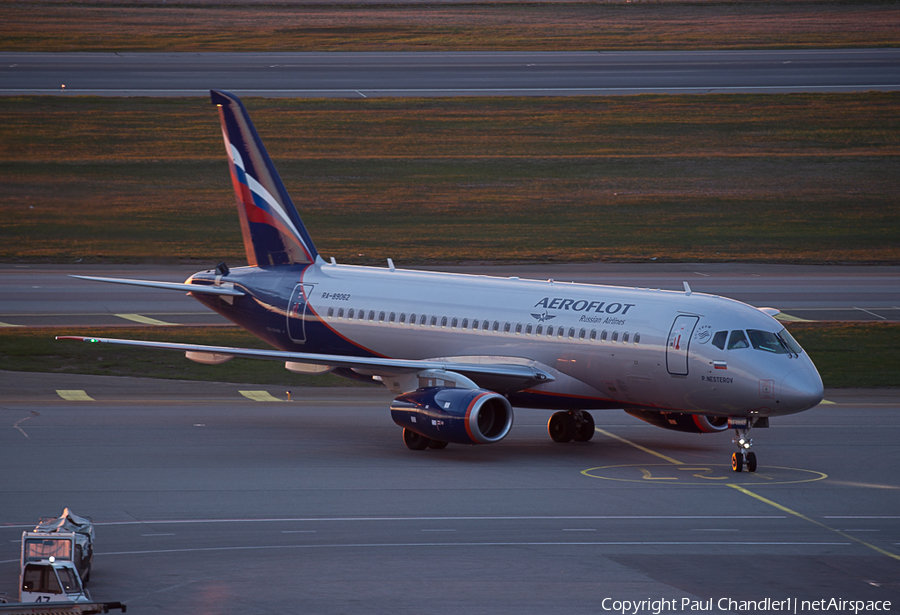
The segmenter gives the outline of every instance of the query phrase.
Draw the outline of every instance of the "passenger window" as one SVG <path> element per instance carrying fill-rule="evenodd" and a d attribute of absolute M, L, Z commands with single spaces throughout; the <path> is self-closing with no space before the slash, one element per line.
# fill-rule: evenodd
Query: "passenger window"
<path fill-rule="evenodd" d="M 521 334 L 522 332 L 522 325 L 521 323 L 517 323 L 515 331 L 516 334 Z"/>
<path fill-rule="evenodd" d="M 396 314 L 392 312 L 389 317 L 389 321 L 392 325 L 394 323 L 396 318 Z"/>
<path fill-rule="evenodd" d="M 382 322 L 382 324 L 385 320 L 385 311 L 384 313 L 383 311 L 379 313 L 379 322 Z"/>
<path fill-rule="evenodd" d="M 618 331 L 614 331 L 612 332 L 611 341 L 612 343 L 616 343 L 618 339 Z"/>
<path fill-rule="evenodd" d="M 448 319 L 445 315 L 445 317 L 442 317 L 441 324 L 441 328 L 446 328 L 446 327 L 448 323 Z"/>
<path fill-rule="evenodd" d="M 401 313 L 400 316 L 399 324 L 405 324 L 406 322 L 406 315 L 405 313 Z"/>
<path fill-rule="evenodd" d="M 608 341 L 607 340 L 608 336 L 608 332 L 605 330 L 603 330 L 600 338 L 602 342 Z"/>
<path fill-rule="evenodd" d="M 540 336 L 542 333 L 542 325 L 538 324 L 535 331 L 535 335 Z"/>
<path fill-rule="evenodd" d="M 585 329 L 581 329 L 579 333 L 579 338 L 580 340 L 584 340 L 586 335 L 586 331 Z"/>
<path fill-rule="evenodd" d="M 724 350 L 727 338 L 728 332 L 726 331 L 719 331 L 715 333 L 712 342 L 712 344 L 720 349 Z"/>
<path fill-rule="evenodd" d="M 373 322 L 375 318 L 375 312 L 373 311 L 369 311 L 369 315 L 368 318 L 369 322 Z"/>
<path fill-rule="evenodd" d="M 635 332 L 633 342 L 634 344 L 638 344 L 640 341 L 640 334 Z"/>
<path fill-rule="evenodd" d="M 554 327 L 552 326 L 548 326 L 547 331 L 547 335 L 548 337 L 552 337 L 553 335 Z"/>
<path fill-rule="evenodd" d="M 354 317 L 354 309 L 351 308 L 348 313 L 348 320 L 352 320 Z"/>
<path fill-rule="evenodd" d="M 344 309 L 342 308 L 341 307 L 338 311 L 338 316 L 337 314 L 338 319 L 342 319 L 344 316 Z"/>
<path fill-rule="evenodd" d="M 499 326 L 500 326 L 498 321 L 494 321 L 492 331 L 495 333 L 499 332 Z"/>
<path fill-rule="evenodd" d="M 568 339 L 574 339 L 575 335 L 575 329 L 570 327 L 568 335 Z"/>
<path fill-rule="evenodd" d="M 473 331 L 477 331 L 479 327 L 479 322 L 477 319 L 473 319 L 472 324 L 472 329 Z"/>
<path fill-rule="evenodd" d="M 425 326 L 427 321 L 427 316 L 423 314 L 422 316 L 421 314 L 420 320 L 419 322 L 420 326 Z"/>
<path fill-rule="evenodd" d="M 432 316 L 431 318 L 430 325 L 433 327 L 437 326 L 437 318 L 436 316 Z"/>
<path fill-rule="evenodd" d="M 597 336 L 597 332 L 596 330 L 592 330 L 590 336 L 590 341 L 596 341 Z"/>
<path fill-rule="evenodd" d="M 509 333 L 511 329 L 511 323 L 507 322 L 504 326 L 504 333 Z"/>
<path fill-rule="evenodd" d="M 561 339 L 564 337 L 565 333 L 565 328 L 563 327 L 558 327 L 558 332 L 557 336 L 560 340 Z"/>
<path fill-rule="evenodd" d="M 486 332 L 489 331 L 490 325 L 489 321 L 485 320 L 484 322 L 483 320 L 483 325 L 482 330 Z"/>
<path fill-rule="evenodd" d="M 328 318 L 332 318 L 334 315 L 334 308 L 328 308 L 327 315 Z"/>
<path fill-rule="evenodd" d="M 628 343 L 629 339 L 629 334 L 628 332 L 624 332 L 623 337 L 623 343 Z"/>
<path fill-rule="evenodd" d="M 525 330 L 526 335 L 531 335 L 533 330 L 533 326 L 531 324 L 527 324 Z"/>
<path fill-rule="evenodd" d="M 749 344 L 743 330 L 735 330 L 731 332 L 728 344 L 728 350 L 737 349 L 748 348 Z"/>

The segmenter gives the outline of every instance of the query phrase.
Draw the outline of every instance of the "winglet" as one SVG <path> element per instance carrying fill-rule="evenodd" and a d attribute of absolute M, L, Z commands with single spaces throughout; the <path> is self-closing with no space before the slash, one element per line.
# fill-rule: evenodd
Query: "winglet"
<path fill-rule="evenodd" d="M 267 152 L 246 110 L 238 97 L 227 92 L 211 90 L 211 102 L 218 107 L 228 160 L 234 187 L 248 263 L 252 266 L 291 264 L 309 264 L 317 261 L 318 253 Z"/>

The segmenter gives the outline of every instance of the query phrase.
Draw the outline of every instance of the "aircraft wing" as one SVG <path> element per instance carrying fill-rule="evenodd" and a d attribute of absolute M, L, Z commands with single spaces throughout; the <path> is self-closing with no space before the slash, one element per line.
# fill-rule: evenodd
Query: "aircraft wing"
<path fill-rule="evenodd" d="M 171 290 L 181 290 L 187 292 L 201 293 L 232 296 L 244 296 L 245 293 L 234 289 L 232 284 L 224 284 L 220 286 L 210 285 L 200 285 L 142 280 L 98 277 L 77 275 L 70 275 L 70 277 L 87 280 L 155 288 Z"/>
<path fill-rule="evenodd" d="M 417 360 L 335 355 L 231 347 L 80 336 L 57 336 L 56 340 L 70 340 L 172 350 L 225 358 L 230 357 L 250 358 L 349 368 L 359 373 L 384 376 L 421 373 L 448 374 L 448 378 L 452 380 L 452 374 L 461 374 L 480 386 L 504 392 L 513 392 L 556 380 L 551 374 L 534 366 L 511 363 L 476 363 L 460 362 L 446 359 L 434 360 Z"/>

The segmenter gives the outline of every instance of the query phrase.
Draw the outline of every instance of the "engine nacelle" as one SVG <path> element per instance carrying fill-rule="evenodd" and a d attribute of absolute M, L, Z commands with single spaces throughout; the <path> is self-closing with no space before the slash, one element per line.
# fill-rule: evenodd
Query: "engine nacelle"
<path fill-rule="evenodd" d="M 509 401 L 500 394 L 482 389 L 428 387 L 404 394 L 393 400 L 391 407 L 391 417 L 397 425 L 436 441 L 463 444 L 484 444 L 498 442 L 508 434 L 513 422 L 513 412 Z"/>
<path fill-rule="evenodd" d="M 677 431 L 693 433 L 713 433 L 728 430 L 728 417 L 698 415 L 674 412 L 666 412 L 636 409 L 625 409 L 626 413 L 658 427 Z"/>

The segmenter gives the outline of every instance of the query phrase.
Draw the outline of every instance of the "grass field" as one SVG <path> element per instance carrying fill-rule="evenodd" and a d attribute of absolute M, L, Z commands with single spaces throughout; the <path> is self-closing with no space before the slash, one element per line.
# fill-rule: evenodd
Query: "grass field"
<path fill-rule="evenodd" d="M 735 95 L 615 97 L 320 100 L 250 99 L 245 102 L 321 253 L 344 262 L 379 263 L 389 256 L 401 265 L 442 261 L 555 261 L 632 260 L 900 263 L 900 93 L 867 93 L 839 95 Z M 217 116 L 205 99 L 0 98 L 0 188 L 5 196 L 0 223 L 0 261 L 43 262 L 133 262 L 154 261 L 245 262 Z"/>
<path fill-rule="evenodd" d="M 99 345 L 70 341 L 55 341 L 54 336 L 76 334 L 90 336 L 264 348 L 264 344 L 249 334 L 235 327 L 119 327 L 115 328 L 79 328 L 76 332 L 69 328 L 0 328 L 0 370 L 127 376 L 297 386 L 367 386 L 334 376 L 303 376 L 287 372 L 281 362 L 243 359 L 236 359 L 219 366 L 200 365 L 187 360 L 178 352 Z M 900 323 L 798 323 L 790 326 L 790 331 L 810 355 L 820 372 L 826 387 L 900 387 L 900 371 L 897 367 L 896 349 L 900 347 Z"/>
<path fill-rule="evenodd" d="M 379 3 L 234 2 L 229 0 L 130 1 L 102 0 L 3 0 L 0 4 L 0 51 L 270 51 L 603 50 L 868 47 L 898 45 L 900 9 L 895 2 L 880 0 L 839 1 L 835 0 L 724 0 L 713 2 L 659 0 L 652 2 L 506 2 L 474 1 L 455 4 L 435 2 Z"/>

